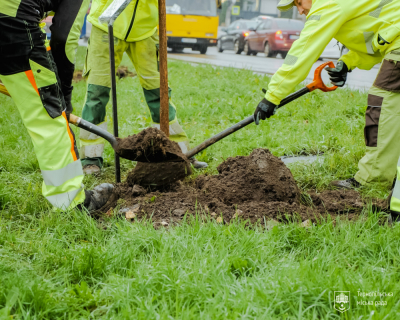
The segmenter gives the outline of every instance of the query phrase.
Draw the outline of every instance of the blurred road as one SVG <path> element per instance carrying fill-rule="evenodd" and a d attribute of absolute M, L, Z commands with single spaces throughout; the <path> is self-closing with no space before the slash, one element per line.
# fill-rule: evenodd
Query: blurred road
<path fill-rule="evenodd" d="M 195 51 L 191 51 L 191 49 L 185 49 L 183 53 L 173 53 L 169 52 L 168 57 L 172 59 L 184 61 L 192 63 L 208 64 L 220 67 L 231 67 L 241 69 L 246 69 L 251 70 L 257 73 L 270 74 L 274 74 L 283 63 L 283 58 L 266 58 L 263 53 L 260 53 L 256 56 L 246 56 L 243 52 L 241 55 L 237 55 L 232 51 L 226 50 L 222 53 L 218 52 L 216 47 L 210 47 L 206 55 L 202 55 Z M 353 89 L 368 90 L 373 83 L 379 70 L 379 64 L 372 69 L 368 71 L 356 69 L 348 76 L 347 86 Z M 314 70 L 322 63 L 329 60 L 324 59 L 324 61 L 317 61 L 313 67 L 306 80 L 312 80 L 313 78 Z M 327 73 L 323 71 L 323 79 L 325 83 L 329 83 L 329 79 Z"/>

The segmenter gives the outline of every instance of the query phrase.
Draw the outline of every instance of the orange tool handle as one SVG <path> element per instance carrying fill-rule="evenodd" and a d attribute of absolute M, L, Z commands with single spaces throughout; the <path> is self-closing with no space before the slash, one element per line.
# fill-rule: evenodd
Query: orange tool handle
<path fill-rule="evenodd" d="M 334 66 L 333 62 L 329 61 L 329 62 L 324 63 L 317 67 L 314 74 L 314 79 L 311 83 L 299 90 L 291 94 L 282 100 L 280 104 L 276 108 L 280 108 L 289 103 L 299 98 L 304 95 L 317 89 L 319 89 L 324 92 L 328 92 L 333 91 L 337 89 L 337 86 L 327 87 L 324 83 L 321 77 L 322 72 L 325 67 L 327 66 L 334 67 Z"/>
<path fill-rule="evenodd" d="M 324 68 L 328 66 L 332 68 L 335 68 L 334 62 L 331 61 L 324 63 L 317 67 L 314 74 L 314 81 L 306 86 L 309 90 L 311 92 L 317 89 L 319 89 L 324 92 L 328 92 L 336 90 L 338 88 L 337 86 L 327 87 L 323 81 L 321 75 Z"/>

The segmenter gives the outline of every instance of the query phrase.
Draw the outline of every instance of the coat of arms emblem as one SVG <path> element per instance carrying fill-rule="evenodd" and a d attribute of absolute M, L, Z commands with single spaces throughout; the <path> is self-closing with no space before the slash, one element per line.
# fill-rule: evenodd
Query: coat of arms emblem
<path fill-rule="evenodd" d="M 340 312 L 342 313 L 350 309 L 350 291 L 335 291 L 334 294 L 334 308 Z"/>

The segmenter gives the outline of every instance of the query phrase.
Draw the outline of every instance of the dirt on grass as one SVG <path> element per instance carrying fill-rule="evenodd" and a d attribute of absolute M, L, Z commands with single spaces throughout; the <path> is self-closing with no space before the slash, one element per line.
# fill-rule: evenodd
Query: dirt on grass
<path fill-rule="evenodd" d="M 137 74 L 133 72 L 129 71 L 128 67 L 124 66 L 120 66 L 117 70 L 117 72 L 116 73 L 118 78 L 120 79 L 128 77 L 133 77 L 137 76 Z"/>
<path fill-rule="evenodd" d="M 155 226 L 166 226 L 179 223 L 185 216 L 197 214 L 204 219 L 214 219 L 220 223 L 229 223 L 234 219 L 245 220 L 252 224 L 264 224 L 272 220 L 277 223 L 291 221 L 305 222 L 310 224 L 331 215 L 334 220 L 338 215 L 347 219 L 356 219 L 366 205 L 358 192 L 352 190 L 348 191 L 326 191 L 318 194 L 314 192 L 302 193 L 299 189 L 290 171 L 280 159 L 272 155 L 268 149 L 256 149 L 248 156 L 240 156 L 233 158 L 229 158 L 218 166 L 218 175 L 200 175 L 196 179 L 179 182 L 173 184 L 163 190 L 155 190 L 146 189 L 138 185 L 133 172 L 129 174 L 126 182 L 116 185 L 114 195 L 107 205 L 102 208 L 102 212 L 117 212 L 132 221 L 151 218 Z"/>
<path fill-rule="evenodd" d="M 83 74 L 82 70 L 75 70 L 73 76 L 73 82 L 79 82 L 83 80 Z"/>
<path fill-rule="evenodd" d="M 116 72 L 116 76 L 120 79 L 129 77 L 133 77 L 137 76 L 137 74 L 133 72 L 129 71 L 128 67 L 124 66 L 119 66 Z M 83 73 L 83 71 L 81 70 L 76 70 L 74 71 L 73 80 L 75 82 L 79 82 L 83 80 L 84 80 Z"/>

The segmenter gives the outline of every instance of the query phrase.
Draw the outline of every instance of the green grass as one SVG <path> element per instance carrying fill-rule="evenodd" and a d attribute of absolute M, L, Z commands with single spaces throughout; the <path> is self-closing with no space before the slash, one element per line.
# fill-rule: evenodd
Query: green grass
<path fill-rule="evenodd" d="M 201 222 L 190 216 L 181 226 L 165 230 L 156 230 L 147 222 L 130 224 L 123 220 L 113 219 L 100 224 L 80 212 L 54 213 L 41 195 L 41 175 L 31 142 L 13 102 L 1 95 L 0 139 L 0 319 L 71 319 L 398 319 L 400 312 L 399 300 L 400 226 L 389 228 L 379 223 L 381 216 L 367 208 L 358 222 L 327 221 L 306 230 L 295 224 L 280 225 L 267 232 L 262 228 L 250 229 L 239 223 L 227 226 Z M 278 114 L 258 127 L 251 125 L 201 153 L 198 158 L 211 164 L 208 172 L 215 173 L 217 165 L 227 157 L 248 154 L 256 147 L 269 148 L 276 156 L 325 153 L 325 160 L 321 163 L 291 165 L 293 175 L 303 189 L 326 190 L 331 179 L 351 177 L 357 170 L 357 162 L 364 155 L 363 129 L 366 93 L 347 90 L 338 90 L 333 93 L 314 92 L 280 110 Z M 209 66 L 193 66 L 179 62 L 169 62 L 170 81 L 180 120 L 194 145 L 250 115 L 262 96 L 261 89 L 267 87 L 269 78 L 243 70 L 214 68 Z M 137 78 L 128 78 L 118 82 L 120 134 L 124 136 L 137 132 L 150 125 L 150 116 Z M 104 181 L 113 181 L 113 152 L 108 145 L 105 152 L 105 171 L 98 177 L 85 178 L 85 187 L 90 188 Z M 333 291 L 351 291 L 351 309 L 342 315 L 332 308 Z M 378 301 L 378 297 L 359 297 L 357 292 L 393 292 L 394 296 L 382 298 L 386 306 L 360 306 L 357 301 Z M 73 102 L 76 112 L 80 116 L 85 94 L 85 82 L 75 84 Z M 366 197 L 385 197 L 389 189 L 379 186 L 370 186 L 361 190 Z M 123 160 L 122 169 L 124 177 L 134 164 Z M 83 48 L 79 48 L 77 68 L 82 69 Z M 122 64 L 131 66 L 125 56 Z M 111 106 L 107 111 L 111 122 Z"/>

